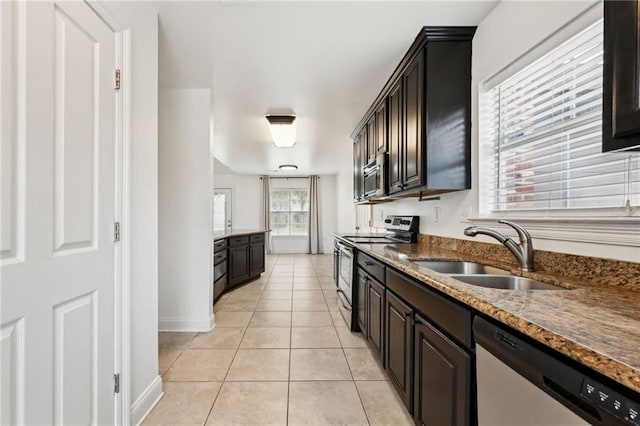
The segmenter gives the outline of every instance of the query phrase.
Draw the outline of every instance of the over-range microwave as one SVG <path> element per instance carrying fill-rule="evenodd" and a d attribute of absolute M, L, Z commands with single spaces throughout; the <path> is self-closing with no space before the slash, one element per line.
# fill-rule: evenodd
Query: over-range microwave
<path fill-rule="evenodd" d="M 372 162 L 363 168 L 364 191 L 364 197 L 369 198 L 379 196 L 384 196 L 386 193 L 386 175 L 387 153 L 377 155 L 375 162 Z"/>

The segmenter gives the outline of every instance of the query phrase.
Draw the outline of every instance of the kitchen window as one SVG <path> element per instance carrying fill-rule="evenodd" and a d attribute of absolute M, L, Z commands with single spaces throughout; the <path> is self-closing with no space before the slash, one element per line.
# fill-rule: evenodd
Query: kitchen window
<path fill-rule="evenodd" d="M 602 153 L 602 94 L 603 26 L 600 20 L 506 79 L 480 94 L 480 216 L 485 217 L 538 217 L 597 216 L 602 217 L 637 216 L 640 204 L 640 156 L 636 153 Z"/>
<path fill-rule="evenodd" d="M 306 189 L 287 189 L 279 188 L 270 190 L 270 220 L 272 235 L 277 236 L 307 236 L 308 232 L 309 216 L 309 191 Z"/>

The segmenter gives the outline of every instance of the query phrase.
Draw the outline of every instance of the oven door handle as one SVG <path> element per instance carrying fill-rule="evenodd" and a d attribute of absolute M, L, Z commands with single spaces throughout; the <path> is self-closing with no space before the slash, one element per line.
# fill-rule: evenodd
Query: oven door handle
<path fill-rule="evenodd" d="M 341 293 L 345 298 L 346 296 L 343 290 L 339 288 L 336 290 L 338 294 L 338 299 L 343 308 L 349 311 L 352 311 L 352 308 L 346 306 L 340 296 Z"/>

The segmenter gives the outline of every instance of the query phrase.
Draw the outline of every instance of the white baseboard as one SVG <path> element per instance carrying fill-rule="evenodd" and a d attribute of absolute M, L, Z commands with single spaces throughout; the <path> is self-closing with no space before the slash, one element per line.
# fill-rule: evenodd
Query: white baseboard
<path fill-rule="evenodd" d="M 214 327 L 214 315 L 212 312 L 207 320 L 199 320 L 191 318 L 177 317 L 163 317 L 159 318 L 158 331 L 163 332 L 208 332 Z"/>
<path fill-rule="evenodd" d="M 158 375 L 145 390 L 136 401 L 132 404 L 130 416 L 131 421 L 130 424 L 138 426 L 136 425 L 140 425 L 159 401 L 163 395 L 162 377 Z"/>

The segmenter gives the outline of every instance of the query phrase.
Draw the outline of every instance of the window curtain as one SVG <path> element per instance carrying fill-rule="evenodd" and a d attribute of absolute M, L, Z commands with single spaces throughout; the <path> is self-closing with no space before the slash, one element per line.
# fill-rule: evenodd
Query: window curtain
<path fill-rule="evenodd" d="M 319 176 L 309 176 L 309 235 L 308 239 L 309 245 L 309 253 L 314 254 L 322 253 L 322 242 L 319 218 L 319 203 L 318 184 Z"/>
<path fill-rule="evenodd" d="M 263 206 L 262 210 L 263 216 L 263 225 L 265 230 L 270 231 L 271 228 L 270 223 L 270 176 L 262 176 L 263 196 Z M 265 240 L 265 247 L 266 253 L 271 253 L 271 232 L 267 232 Z"/>

